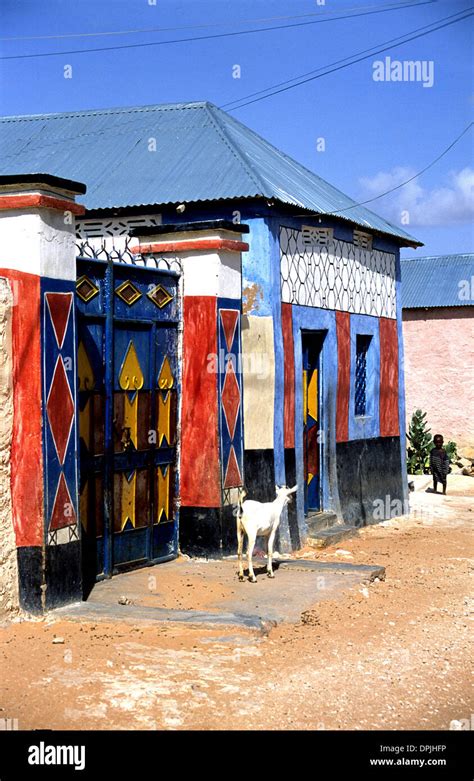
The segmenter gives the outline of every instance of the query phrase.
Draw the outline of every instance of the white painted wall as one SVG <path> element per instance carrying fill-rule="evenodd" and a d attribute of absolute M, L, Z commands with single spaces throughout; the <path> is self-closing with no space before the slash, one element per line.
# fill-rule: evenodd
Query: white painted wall
<path fill-rule="evenodd" d="M 179 254 L 182 264 L 184 280 L 184 296 L 216 296 L 236 299 L 240 299 L 242 286 L 241 279 L 241 253 L 227 251 L 211 252 L 193 251 Z"/>
<path fill-rule="evenodd" d="M 0 268 L 6 268 L 57 279 L 76 280 L 76 255 L 74 217 L 71 224 L 65 223 L 64 212 L 43 208 L 17 211 L 0 211 Z"/>

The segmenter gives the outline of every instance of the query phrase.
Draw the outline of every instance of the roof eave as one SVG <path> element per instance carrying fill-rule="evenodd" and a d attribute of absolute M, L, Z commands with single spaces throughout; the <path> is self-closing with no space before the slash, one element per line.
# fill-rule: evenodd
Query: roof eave
<path fill-rule="evenodd" d="M 381 236 L 388 237 L 402 247 L 418 248 L 425 245 L 416 239 L 405 238 L 391 232 L 369 227 L 348 217 L 328 212 L 316 211 L 300 205 L 290 204 L 274 196 L 270 198 L 268 195 L 260 194 L 253 195 L 244 195 L 227 198 L 222 198 L 186 201 L 178 200 L 159 203 L 152 203 L 117 205 L 90 209 L 86 208 L 86 217 L 101 216 L 107 216 L 114 213 L 132 210 L 136 214 L 140 211 L 152 209 L 157 210 L 176 207 L 181 204 L 193 205 L 230 202 L 239 200 L 244 201 L 273 201 L 288 209 L 295 209 L 306 212 L 308 216 L 326 217 L 343 220 L 353 225 Z"/>
<path fill-rule="evenodd" d="M 474 307 L 474 303 L 468 301 L 464 302 L 449 303 L 437 304 L 415 304 L 402 304 L 402 310 L 417 310 L 421 309 L 425 310 L 438 309 L 442 309 L 465 308 Z"/>
<path fill-rule="evenodd" d="M 308 216 L 322 216 L 342 220 L 364 231 L 378 235 L 388 237 L 393 240 L 401 247 L 409 247 L 415 249 L 424 246 L 424 243 L 408 235 L 402 236 L 398 233 L 393 232 L 370 226 L 363 222 L 354 219 L 343 214 L 334 212 L 318 211 L 302 206 L 297 206 L 297 208 L 308 212 Z M 275 197 L 273 200 L 277 200 L 287 207 L 293 208 L 293 204 L 289 204 Z"/>

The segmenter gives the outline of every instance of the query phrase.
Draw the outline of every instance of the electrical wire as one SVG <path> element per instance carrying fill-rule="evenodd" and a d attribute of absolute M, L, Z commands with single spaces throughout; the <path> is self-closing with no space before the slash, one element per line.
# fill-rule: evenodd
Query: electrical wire
<path fill-rule="evenodd" d="M 399 10 L 400 7 L 395 8 L 378 9 L 370 11 L 359 12 L 326 19 L 318 19 L 310 21 L 276 26 L 224 33 L 217 34 L 175 39 L 164 41 L 158 41 L 142 43 L 117 45 L 108 47 L 101 47 L 70 50 L 63 51 L 1 56 L 0 60 L 14 60 L 61 56 L 67 55 L 141 48 L 167 45 L 179 43 L 187 43 L 199 41 L 233 37 L 292 28 L 296 28 L 328 22 L 349 19 L 376 14 L 383 12 L 395 10 Z"/>
<path fill-rule="evenodd" d="M 457 23 L 466 19 L 473 15 L 473 11 L 474 5 L 462 12 L 466 15 L 459 18 L 448 21 L 443 24 L 439 24 L 431 29 L 424 32 L 413 35 L 407 33 L 399 43 L 387 45 L 363 56 L 358 57 L 350 62 L 333 67 L 320 73 L 301 80 L 294 84 L 277 89 L 269 86 L 265 91 L 272 90 L 266 94 L 252 100 L 248 100 L 244 97 L 239 101 L 232 101 L 240 104 L 227 110 L 234 111 L 246 106 L 260 101 L 310 82 L 363 61 L 377 54 L 379 54 L 409 42 L 423 37 L 444 28 Z M 294 81 L 299 77 L 296 77 L 290 81 Z M 227 107 L 231 104 L 222 104 Z M 450 19 L 450 17 L 445 17 L 445 19 Z"/>
<path fill-rule="evenodd" d="M 272 90 L 321 72 L 335 65 L 349 61 L 358 56 L 373 51 L 379 47 L 398 42 L 402 42 L 409 35 L 426 30 L 434 26 L 438 22 L 433 22 L 414 29 L 406 33 L 393 38 L 352 54 L 348 56 L 327 64 L 316 69 L 312 70 L 249 94 L 223 104 L 219 108 L 224 109 L 228 109 L 234 104 L 238 104 L 248 99 L 265 93 Z M 457 17 L 466 11 L 461 11 L 438 20 L 443 22 L 455 17 Z"/>
<path fill-rule="evenodd" d="M 179 30 L 204 29 L 227 26 L 229 22 L 216 22 L 198 25 L 187 25 L 176 27 L 164 27 L 140 28 L 128 30 L 120 30 L 84 33 L 70 33 L 54 35 L 20 36 L 0 37 L 0 41 L 41 40 L 55 40 L 71 38 L 94 37 L 137 34 L 157 32 L 169 32 Z M 328 14 L 338 13 L 335 9 L 322 9 L 315 13 L 257 18 L 251 19 L 244 19 L 233 21 L 233 25 L 253 24 L 306 18 Z M 404 9 L 438 2 L 438 0 L 422 0 L 418 2 L 392 3 L 378 8 L 378 11 Z M 343 10 L 347 12 L 374 9 L 374 4 L 366 6 L 354 6 Z"/>
<path fill-rule="evenodd" d="M 474 122 L 470 122 L 464 129 L 441 153 L 422 169 L 418 172 L 403 182 L 378 195 L 366 200 L 354 204 L 346 208 L 331 212 L 332 215 L 339 214 L 357 207 L 362 206 L 384 197 L 405 186 L 419 177 L 431 168 L 449 152 L 460 140 L 474 125 Z"/>

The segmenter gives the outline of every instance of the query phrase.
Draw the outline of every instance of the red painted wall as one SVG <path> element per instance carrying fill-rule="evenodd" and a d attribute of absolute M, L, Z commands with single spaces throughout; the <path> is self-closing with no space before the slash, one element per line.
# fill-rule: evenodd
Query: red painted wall
<path fill-rule="evenodd" d="M 399 436 L 398 374 L 398 344 L 397 321 L 392 319 L 379 318 L 380 338 L 380 436 Z"/>
<path fill-rule="evenodd" d="M 282 330 L 284 354 L 284 448 L 294 448 L 295 444 L 295 380 L 294 347 L 292 315 L 292 305 L 288 303 L 282 303 Z"/>
<path fill-rule="evenodd" d="M 336 311 L 336 322 L 337 344 L 338 362 L 337 385 L 336 426 L 336 441 L 341 442 L 348 441 L 349 437 L 349 415 L 351 352 L 350 325 L 350 314 L 346 312 Z"/>
<path fill-rule="evenodd" d="M 10 280 L 14 299 L 12 323 L 13 383 L 14 415 L 11 454 L 11 484 L 13 519 L 16 541 L 18 547 L 42 545 L 43 540 L 43 468 L 42 445 L 41 357 L 40 304 L 40 280 L 38 276 L 8 269 L 0 269 L 0 275 Z"/>
<path fill-rule="evenodd" d="M 217 297 L 188 296 L 184 298 L 183 365 L 181 448 L 181 469 L 180 473 L 181 501 L 182 506 L 201 507 L 219 507 L 221 503 L 218 430 L 218 410 L 217 373 L 208 371 L 208 355 L 217 355 Z"/>

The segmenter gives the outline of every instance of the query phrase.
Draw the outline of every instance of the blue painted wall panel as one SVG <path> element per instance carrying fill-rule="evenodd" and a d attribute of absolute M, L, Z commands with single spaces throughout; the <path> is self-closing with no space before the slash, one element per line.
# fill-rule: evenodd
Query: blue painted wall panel
<path fill-rule="evenodd" d="M 282 332 L 280 287 L 280 257 L 278 219 L 269 219 L 265 227 L 269 233 L 270 245 L 269 265 L 270 279 L 271 312 L 273 316 L 275 367 L 274 390 L 275 395 L 274 410 L 274 458 L 275 480 L 278 485 L 286 483 L 286 478 L 284 444 L 284 356 Z M 280 540 L 283 550 L 291 550 L 287 510 L 285 507 L 280 527 Z"/>
<path fill-rule="evenodd" d="M 245 219 L 245 223 L 249 225 L 251 231 L 242 238 L 249 243 L 249 251 L 242 254 L 242 285 L 244 300 L 244 310 L 246 314 L 258 316 L 268 316 L 274 314 L 274 308 L 272 304 L 275 295 L 274 286 L 274 277 L 272 265 L 275 263 L 276 251 L 274 244 L 275 240 L 264 218 L 255 218 Z M 250 288 L 253 301 L 250 309 L 246 305 L 246 299 L 250 302 L 250 296 L 245 294 L 246 288 Z"/>
<path fill-rule="evenodd" d="M 351 338 L 351 361 L 350 384 L 349 413 L 349 440 L 378 437 L 380 432 L 379 417 L 380 369 L 379 319 L 371 316 L 350 314 Z M 356 346 L 358 334 L 372 336 L 371 342 L 367 354 L 367 381 L 366 398 L 367 402 L 366 416 L 360 417 L 355 415 L 355 384 Z"/>
<path fill-rule="evenodd" d="M 323 433 L 322 461 L 321 466 L 323 509 L 330 509 L 339 514 L 340 509 L 337 485 L 336 460 L 336 405 L 337 383 L 337 342 L 335 312 L 316 308 L 293 305 L 293 327 L 295 370 L 295 448 L 297 481 L 298 485 L 297 498 L 297 515 L 300 534 L 304 539 L 306 532 L 304 516 L 304 486 L 303 441 L 302 336 L 302 331 L 325 331 L 321 360 L 321 419 L 320 426 Z"/>
<path fill-rule="evenodd" d="M 69 526 L 71 539 L 78 539 L 79 532 L 78 513 L 78 475 L 77 468 L 78 434 L 76 407 L 76 324 L 74 302 L 74 282 L 45 278 L 41 278 L 41 325 L 42 349 L 43 439 L 44 479 L 45 533 L 45 544 L 51 543 L 49 530 L 61 473 L 64 477 L 73 508 L 74 522 Z M 69 393 L 72 401 L 73 415 L 69 436 L 61 464 L 55 442 L 48 414 L 48 399 L 51 393 L 56 369 L 61 372 L 60 363 L 62 363 L 69 388 L 65 386 L 62 397 L 56 396 L 56 402 L 50 409 L 59 415 L 58 405 L 64 404 L 64 415 L 67 409 L 66 402 Z M 59 346 L 46 300 L 47 293 L 56 294 L 66 294 L 70 296 L 71 306 L 62 344 Z M 67 519 L 68 509 L 65 505 L 64 514 Z"/>
<path fill-rule="evenodd" d="M 233 447 L 243 484 L 244 476 L 243 454 L 244 440 L 243 402 L 242 383 L 240 313 L 241 315 L 240 300 L 225 298 L 218 298 L 218 319 L 217 323 L 219 356 L 218 363 L 218 386 L 220 441 L 221 465 L 222 487 L 224 483 L 231 447 Z M 229 430 L 222 400 L 222 395 L 226 379 L 227 361 L 232 361 L 232 363 L 239 389 L 240 399 L 233 437 Z M 230 349 L 228 348 L 220 315 L 221 310 L 235 310 L 238 314 L 235 331 Z"/>

